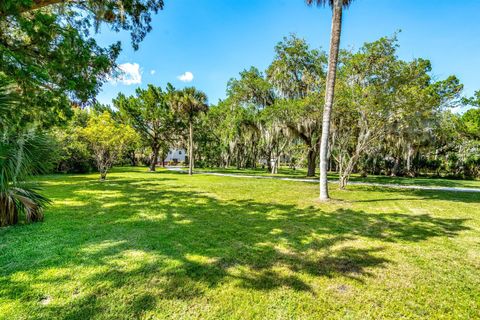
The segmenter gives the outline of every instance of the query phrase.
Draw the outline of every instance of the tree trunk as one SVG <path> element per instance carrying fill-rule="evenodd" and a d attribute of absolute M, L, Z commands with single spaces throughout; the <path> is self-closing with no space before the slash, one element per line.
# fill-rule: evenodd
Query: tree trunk
<path fill-rule="evenodd" d="M 316 160 L 317 156 L 313 148 L 311 148 L 308 150 L 307 159 L 307 177 L 311 177 L 315 176 L 316 164 Z"/>
<path fill-rule="evenodd" d="M 339 189 L 344 190 L 345 190 L 346 186 L 347 185 L 349 176 L 344 174 L 339 177 Z"/>
<path fill-rule="evenodd" d="M 165 153 L 163 150 L 161 153 L 161 163 L 163 168 L 165 168 L 165 157 L 166 159 L 165 154 Z"/>
<path fill-rule="evenodd" d="M 133 150 L 134 151 L 130 151 L 128 155 L 129 157 L 131 166 L 137 166 L 137 160 L 135 155 L 135 151 Z"/>
<path fill-rule="evenodd" d="M 415 175 L 413 170 L 412 169 L 412 158 L 414 154 L 414 148 L 409 143 L 407 151 L 406 167 L 407 175 L 411 177 L 414 177 Z"/>
<path fill-rule="evenodd" d="M 398 174 L 400 163 L 400 161 L 398 157 L 396 157 L 394 161 L 394 165 L 392 169 L 391 174 L 392 177 L 396 177 Z"/>
<path fill-rule="evenodd" d="M 0 196 L 0 227 L 11 225 L 14 225 L 18 223 L 18 211 L 16 206 L 13 201 L 9 198 L 5 196 Z"/>
<path fill-rule="evenodd" d="M 29 5 L 24 5 L 19 7 L 18 10 L 21 13 L 39 9 L 50 5 L 68 2 L 65 0 L 33 0 L 31 4 Z M 4 16 L 5 14 L 0 12 L 0 16 Z"/>
<path fill-rule="evenodd" d="M 189 172 L 188 170 L 190 176 L 191 174 L 192 176 L 194 167 L 193 150 L 193 125 L 192 121 L 190 121 L 189 126 Z"/>
<path fill-rule="evenodd" d="M 236 169 L 239 170 L 241 169 L 241 165 L 240 158 L 241 158 L 240 154 L 241 152 L 240 147 L 237 148 L 236 157 Z"/>
<path fill-rule="evenodd" d="M 158 146 L 153 146 L 152 149 L 152 154 L 150 159 L 150 163 L 149 170 L 150 172 L 154 172 L 156 169 L 156 165 L 158 158 L 159 150 Z"/>
<path fill-rule="evenodd" d="M 334 93 L 339 49 L 341 32 L 342 16 L 342 0 L 334 0 L 332 22 L 332 27 L 331 31 L 329 59 L 326 88 L 324 112 L 323 111 L 322 132 L 320 150 L 320 200 L 329 200 L 327 175 L 328 165 L 328 145 L 330 125 L 331 114 L 334 98 Z"/>
<path fill-rule="evenodd" d="M 377 157 L 375 157 L 373 158 L 372 167 L 372 171 L 371 169 L 372 174 L 378 174 L 377 171 L 378 173 L 377 168 Z"/>
<path fill-rule="evenodd" d="M 280 153 L 277 159 L 276 173 L 278 173 L 278 170 L 281 164 L 281 155 Z"/>
<path fill-rule="evenodd" d="M 342 191 L 346 188 L 349 178 L 356 164 L 360 154 L 359 150 L 357 150 L 355 154 L 350 158 L 345 168 L 341 173 L 339 177 L 339 187 Z"/>
<path fill-rule="evenodd" d="M 267 155 L 267 171 L 270 172 L 272 171 L 271 156 L 272 154 L 270 150 Z"/>

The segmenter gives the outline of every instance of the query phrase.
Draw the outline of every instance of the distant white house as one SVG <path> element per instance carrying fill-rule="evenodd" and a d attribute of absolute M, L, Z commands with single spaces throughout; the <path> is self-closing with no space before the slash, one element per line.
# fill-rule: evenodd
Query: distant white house
<path fill-rule="evenodd" d="M 184 149 L 170 149 L 165 160 L 167 162 L 183 162 L 185 161 L 186 153 Z"/>

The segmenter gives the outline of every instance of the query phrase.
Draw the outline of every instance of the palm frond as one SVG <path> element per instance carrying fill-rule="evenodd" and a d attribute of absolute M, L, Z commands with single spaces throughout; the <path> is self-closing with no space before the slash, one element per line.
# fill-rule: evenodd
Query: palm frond
<path fill-rule="evenodd" d="M 187 87 L 181 90 L 173 92 L 170 96 L 169 101 L 173 109 L 178 112 L 185 115 L 189 118 L 193 117 L 197 114 L 208 110 L 208 101 L 207 97 L 205 93 L 199 90 L 194 87 Z"/>
<path fill-rule="evenodd" d="M 23 188 L 17 187 L 12 189 L 12 193 L 18 204 L 19 213 L 25 214 L 25 218 L 27 222 L 32 222 L 39 221 L 43 220 L 43 209 L 52 202 L 49 199 L 39 193 L 37 187 L 29 185 L 25 185 Z"/>
<path fill-rule="evenodd" d="M 12 113 L 18 104 L 18 97 L 14 92 L 14 88 L 11 82 L 8 81 L 4 78 L 0 76 L 0 131 L 4 131 L 8 123 Z"/>
<path fill-rule="evenodd" d="M 313 5 L 321 6 L 325 6 L 327 5 L 333 8 L 335 0 L 305 0 L 306 4 L 310 6 Z M 346 8 L 350 6 L 350 4 L 355 0 L 341 0 L 342 4 L 343 7 Z"/>
<path fill-rule="evenodd" d="M 44 207 L 49 204 L 49 200 L 38 192 L 38 188 L 27 182 L 30 177 L 35 174 L 44 172 L 48 169 L 49 159 L 49 153 L 51 153 L 51 145 L 47 137 L 33 129 L 27 130 L 23 132 L 19 132 L 15 130 L 9 131 L 7 127 L 2 130 L 0 138 L 0 226 L 12 225 L 17 223 L 19 219 L 19 215 L 24 215 L 27 222 L 30 222 L 42 220 Z M 4 104 L 6 109 L 11 107 L 8 95 L 6 95 L 0 104 Z M 0 93 L 0 100 L 3 98 Z"/>

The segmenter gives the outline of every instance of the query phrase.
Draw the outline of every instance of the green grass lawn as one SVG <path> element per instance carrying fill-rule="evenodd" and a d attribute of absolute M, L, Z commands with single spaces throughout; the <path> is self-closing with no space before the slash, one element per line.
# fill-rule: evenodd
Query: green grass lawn
<path fill-rule="evenodd" d="M 373 183 L 390 184 L 411 185 L 439 187 L 453 187 L 476 188 L 480 188 L 480 180 L 460 180 L 440 178 L 430 177 L 420 177 L 416 178 L 400 177 L 394 177 L 375 175 L 371 175 L 366 177 L 362 177 L 358 174 L 352 174 L 350 181 Z M 239 174 L 277 177 L 300 178 L 306 178 L 307 169 L 301 168 L 294 170 L 287 167 L 280 167 L 277 174 L 272 174 L 261 168 L 251 169 L 221 168 L 195 168 L 195 171 L 200 172 L 211 172 Z M 333 173 L 329 174 L 329 179 L 338 180 L 338 175 Z M 318 171 L 317 176 L 311 179 L 318 179 Z"/>
<path fill-rule="evenodd" d="M 417 318 L 469 319 L 480 318 L 480 194 L 443 192 L 352 186 L 349 191 L 332 190 L 333 201 L 324 204 L 317 201 L 317 184 L 274 180 L 244 179 L 203 175 L 189 175 L 164 171 L 149 174 L 145 168 L 116 168 L 102 184 L 96 175 L 54 175 L 41 178 L 45 194 L 54 200 L 43 223 L 0 228 L 0 319 L 346 319 Z"/>

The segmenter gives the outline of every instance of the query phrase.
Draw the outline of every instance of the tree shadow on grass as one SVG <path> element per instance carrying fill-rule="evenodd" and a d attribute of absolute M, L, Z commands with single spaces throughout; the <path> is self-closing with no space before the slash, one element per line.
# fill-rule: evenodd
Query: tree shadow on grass
<path fill-rule="evenodd" d="M 388 243 L 396 242 L 415 243 L 434 237 L 451 237 L 466 229 L 464 219 L 439 218 L 428 215 L 412 215 L 396 213 L 376 213 L 347 209 L 324 212 L 314 206 L 303 208 L 288 204 L 264 203 L 252 200 L 220 200 L 205 193 L 181 190 L 179 186 L 164 185 L 160 178 L 154 182 L 119 178 L 106 183 L 90 183 L 87 189 L 73 188 L 60 196 L 71 201 L 52 208 L 44 225 L 28 226 L 29 231 L 11 230 L 5 233 L 4 256 L 14 261 L 0 269 L 0 287 L 5 298 L 30 300 L 41 296 L 31 284 L 15 281 L 11 276 L 18 272 L 24 272 L 35 278 L 34 283 L 60 284 L 74 281 L 75 275 L 67 270 L 80 266 L 99 270 L 92 274 L 83 275 L 80 290 L 88 292 L 60 306 L 44 306 L 41 312 L 66 318 L 88 318 L 112 308 L 109 295 L 142 288 L 146 292 L 124 296 L 113 312 L 134 318 L 154 308 L 158 299 L 187 300 L 204 295 L 208 290 L 229 281 L 240 287 L 258 290 L 270 290 L 280 287 L 285 287 L 298 291 L 314 292 L 308 279 L 312 277 L 346 278 L 361 282 L 373 275 L 375 268 L 383 268 L 392 262 L 383 254 L 384 247 L 373 244 L 353 246 L 351 242 L 360 239 L 371 239 Z M 65 278 L 49 278 L 42 275 L 48 268 L 60 268 L 66 271 Z M 24 245 L 31 242 L 30 252 L 15 256 L 16 245 Z"/>

